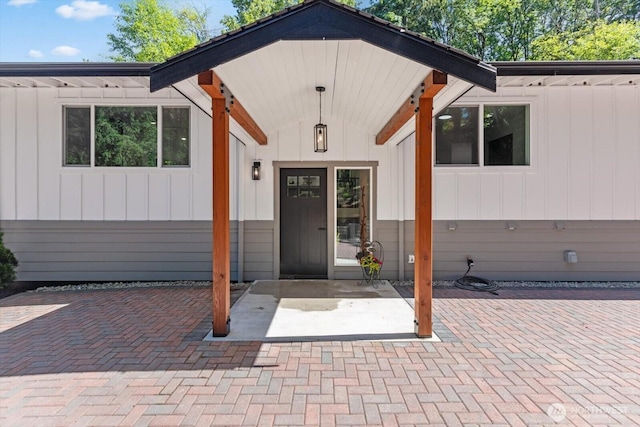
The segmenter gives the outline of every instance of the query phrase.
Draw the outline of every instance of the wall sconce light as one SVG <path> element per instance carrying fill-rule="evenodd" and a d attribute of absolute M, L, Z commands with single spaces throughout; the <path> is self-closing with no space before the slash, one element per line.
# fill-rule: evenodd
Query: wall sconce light
<path fill-rule="evenodd" d="M 455 231 L 457 228 L 457 223 L 455 221 L 451 221 L 447 223 L 447 229 L 450 231 Z"/>
<path fill-rule="evenodd" d="M 517 223 L 512 221 L 508 221 L 506 225 L 506 229 L 511 230 L 516 230 L 517 228 Z"/>
<path fill-rule="evenodd" d="M 252 166 L 251 168 L 252 180 L 260 180 L 260 172 L 261 162 L 259 161 L 254 161 Z"/>
<path fill-rule="evenodd" d="M 319 123 L 314 126 L 314 151 L 322 153 L 327 151 L 328 147 L 327 138 L 327 125 L 322 124 L 322 94 L 325 90 L 325 88 L 321 86 L 317 86 L 316 90 L 319 94 Z"/>

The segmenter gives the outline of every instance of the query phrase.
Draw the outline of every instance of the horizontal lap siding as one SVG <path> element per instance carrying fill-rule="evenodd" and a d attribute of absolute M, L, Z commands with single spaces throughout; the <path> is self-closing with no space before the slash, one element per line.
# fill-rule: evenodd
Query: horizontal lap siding
<path fill-rule="evenodd" d="M 102 222 L 62 221 L 1 221 L 0 226 L 4 232 L 5 244 L 13 250 L 20 262 L 18 279 L 22 281 L 206 280 L 211 278 L 211 225 L 210 221 Z M 472 256 L 476 264 L 471 273 L 493 280 L 640 280 L 640 221 L 564 221 L 565 230 L 554 230 L 554 221 L 517 221 L 517 230 L 505 230 L 505 221 L 457 221 L 457 230 L 447 230 L 447 221 L 434 221 L 434 279 L 454 279 L 463 274 L 466 268 L 466 255 Z M 408 255 L 414 253 L 414 221 L 376 221 L 373 234 L 384 246 L 383 279 L 396 279 L 400 277 L 398 268 L 404 268 L 404 278 L 413 278 L 413 265 L 407 263 Z M 274 278 L 274 221 L 244 221 L 243 280 L 270 279 Z M 238 222 L 232 221 L 231 226 L 231 280 L 238 279 Z M 335 267 L 335 279 L 360 279 L 361 269 L 355 267 Z M 578 257 L 578 264 L 564 263 L 564 250 L 576 250 Z M 403 250 L 400 254 L 400 232 L 404 233 Z"/>
<path fill-rule="evenodd" d="M 455 279 L 466 271 L 466 256 L 470 254 L 475 263 L 472 274 L 495 280 L 640 280 L 640 221 L 564 221 L 565 230 L 555 230 L 553 221 L 517 221 L 517 230 L 507 230 L 505 221 L 457 221 L 457 228 L 454 232 L 447 229 L 447 221 L 435 221 L 434 226 L 434 279 Z M 413 222 L 405 222 L 405 250 L 407 254 L 413 253 Z M 575 250 L 578 256 L 578 264 L 564 263 L 564 250 Z M 405 277 L 413 277 L 413 265 L 405 264 Z"/>
<path fill-rule="evenodd" d="M 274 263 L 274 221 L 243 221 L 244 229 L 244 279 L 248 281 L 274 278 L 274 273 L 273 269 Z"/>
<path fill-rule="evenodd" d="M 0 226 L 5 234 L 4 239 L 7 246 L 13 251 L 20 262 L 18 281 L 60 281 L 163 280 L 211 280 L 211 256 L 212 246 L 211 221 L 108 222 L 54 221 L 1 221 Z M 238 227 L 236 222 L 231 222 L 231 280 L 237 280 Z"/>

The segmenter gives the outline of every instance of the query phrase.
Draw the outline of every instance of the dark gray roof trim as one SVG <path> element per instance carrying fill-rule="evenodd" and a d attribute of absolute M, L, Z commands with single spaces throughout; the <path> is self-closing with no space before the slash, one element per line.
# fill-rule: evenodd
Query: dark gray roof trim
<path fill-rule="evenodd" d="M 631 61 L 552 61 L 504 62 L 495 62 L 490 63 L 497 68 L 498 76 L 540 76 L 563 75 L 608 75 L 631 74 L 640 74 L 640 60 L 633 60 Z"/>
<path fill-rule="evenodd" d="M 83 62 L 79 63 L 0 63 L 0 77 L 131 77 L 136 76 L 145 77 L 150 75 L 150 69 L 155 63 L 100 63 Z"/>
<path fill-rule="evenodd" d="M 220 36 L 151 68 L 151 91 L 155 91 L 176 83 L 204 71 L 281 40 L 361 40 L 441 71 L 448 73 L 482 87 L 496 91 L 496 72 L 495 68 L 463 52 L 412 32 L 403 29 L 371 15 L 331 0 L 307 0 L 306 2 L 296 5 L 237 30 Z"/>

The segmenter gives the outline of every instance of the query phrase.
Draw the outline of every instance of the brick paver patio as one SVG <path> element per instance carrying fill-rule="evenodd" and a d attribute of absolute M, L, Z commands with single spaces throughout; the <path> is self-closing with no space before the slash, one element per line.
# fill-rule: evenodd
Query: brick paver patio
<path fill-rule="evenodd" d="M 95 425 L 453 425 L 640 425 L 640 290 L 502 290 L 499 297 L 456 290 L 435 290 L 434 308 L 444 343 L 401 342 L 207 343 L 200 341 L 210 326 L 210 290 L 200 288 L 152 289 L 18 294 L 0 301 L 0 426 Z"/>

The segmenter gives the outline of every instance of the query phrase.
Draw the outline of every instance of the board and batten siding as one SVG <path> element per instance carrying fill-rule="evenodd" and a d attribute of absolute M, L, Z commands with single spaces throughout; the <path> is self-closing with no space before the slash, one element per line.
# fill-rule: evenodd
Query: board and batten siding
<path fill-rule="evenodd" d="M 506 104 L 531 103 L 530 166 L 436 166 L 434 174 L 434 220 L 640 220 L 640 94 L 638 86 L 589 86 L 501 88 L 495 93 L 475 88 L 453 105 L 472 105 L 479 102 Z M 401 154 L 397 156 L 397 170 L 404 172 L 397 196 L 402 196 L 403 213 L 397 219 L 414 220 L 414 137 L 412 134 L 398 145 Z"/>
<path fill-rule="evenodd" d="M 125 221 L 195 221 L 212 220 L 211 174 L 211 119 L 176 91 L 167 89 L 151 94 L 147 89 L 93 88 L 0 88 L 0 220 Z M 191 166 L 166 168 L 96 167 L 63 167 L 63 109 L 65 105 L 75 106 L 92 105 L 153 105 L 190 107 L 191 127 Z M 231 220 L 237 220 L 243 185 L 238 185 L 238 180 L 250 180 L 249 176 L 244 177 L 245 166 L 238 159 L 244 160 L 244 144 L 231 135 L 230 140 L 231 187 L 230 198 Z"/>

